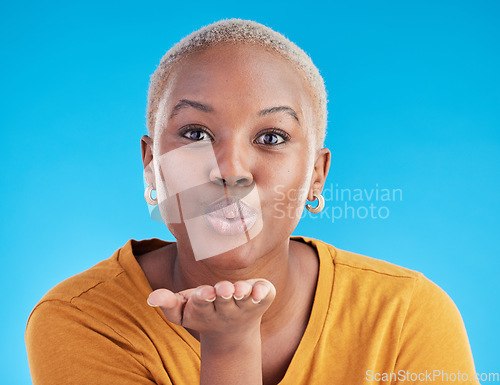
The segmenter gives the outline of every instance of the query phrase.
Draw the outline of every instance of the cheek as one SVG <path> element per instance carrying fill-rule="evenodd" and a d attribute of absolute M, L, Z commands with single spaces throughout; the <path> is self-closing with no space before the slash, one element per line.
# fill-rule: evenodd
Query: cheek
<path fill-rule="evenodd" d="M 164 223 L 170 228 L 171 225 L 181 224 L 181 213 L 179 209 L 179 205 L 177 201 L 177 195 L 169 196 L 162 184 L 157 191 L 157 197 L 159 210 Z"/>
<path fill-rule="evenodd" d="M 295 224 L 300 218 L 305 204 L 308 191 L 307 187 L 299 183 L 298 184 L 288 185 L 276 185 L 273 191 L 272 197 L 269 205 L 266 205 L 266 212 L 267 216 L 276 220 L 287 219 L 285 220 L 290 220 Z"/>
<path fill-rule="evenodd" d="M 163 150 L 162 154 L 157 154 L 155 158 L 155 171 L 158 201 L 160 205 L 160 210 L 165 223 L 181 223 L 181 217 L 186 218 L 194 217 L 200 215 L 198 207 L 191 203 L 200 201 L 200 196 L 208 195 L 209 184 L 209 180 L 208 176 L 211 169 L 216 168 L 217 164 L 213 150 L 211 146 L 201 146 L 198 144 L 194 143 L 171 149 Z"/>
<path fill-rule="evenodd" d="M 264 208 L 264 222 L 268 221 L 272 223 L 278 221 L 285 223 L 288 221 L 290 226 L 296 226 L 302 214 L 306 201 L 307 195 L 309 190 L 310 172 L 308 166 L 303 164 L 297 165 L 293 168 L 282 170 L 272 178 L 274 183 L 266 188 L 267 193 Z M 288 224 L 283 226 L 288 227 Z"/>

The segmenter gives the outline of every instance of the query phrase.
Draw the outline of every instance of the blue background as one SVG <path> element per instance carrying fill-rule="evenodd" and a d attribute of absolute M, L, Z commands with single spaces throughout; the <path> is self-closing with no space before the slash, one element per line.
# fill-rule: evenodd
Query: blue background
<path fill-rule="evenodd" d="M 0 104 L 2 181 L 0 206 L 1 214 L 1 364 L 0 383 L 30 384 L 23 334 L 29 312 L 45 292 L 62 280 L 81 271 L 110 256 L 130 238 L 141 239 L 156 237 L 173 240 L 165 226 L 150 219 L 144 197 L 139 138 L 145 133 L 145 111 L 148 80 L 165 51 L 186 34 L 221 18 L 237 17 L 257 20 L 286 35 L 311 55 L 325 79 L 329 95 L 329 131 L 327 145 L 333 150 L 332 166 L 327 185 L 353 189 L 401 188 L 403 199 L 391 202 L 347 202 L 357 207 L 371 203 L 391 210 L 387 219 L 304 218 L 295 233 L 319 238 L 340 248 L 382 259 L 422 272 L 448 292 L 461 311 L 466 326 L 478 372 L 500 372 L 499 293 L 499 222 L 500 106 L 499 3 L 495 1 L 418 1 L 335 1 L 330 4 L 256 1 L 237 5 L 233 2 L 134 2 L 2 1 L 0 11 Z M 327 201 L 331 208 L 340 202 Z"/>

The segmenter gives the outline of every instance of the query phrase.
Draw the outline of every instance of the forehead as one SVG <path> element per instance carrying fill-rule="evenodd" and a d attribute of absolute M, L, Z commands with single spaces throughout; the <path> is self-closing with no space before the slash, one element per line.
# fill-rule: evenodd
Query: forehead
<path fill-rule="evenodd" d="M 172 108 L 178 100 L 186 98 L 193 98 L 203 102 L 209 102 L 213 106 L 233 104 L 251 113 L 252 111 L 276 105 L 286 105 L 292 107 L 301 117 L 304 122 L 311 119 L 313 103 L 309 86 L 302 73 L 291 62 L 280 55 L 260 46 L 249 44 L 224 44 L 188 54 L 179 60 L 171 70 L 166 84 L 163 102 L 166 112 Z"/>

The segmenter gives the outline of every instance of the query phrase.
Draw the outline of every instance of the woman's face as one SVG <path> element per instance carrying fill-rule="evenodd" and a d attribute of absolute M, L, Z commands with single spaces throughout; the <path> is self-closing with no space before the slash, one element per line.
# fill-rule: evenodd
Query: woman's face
<path fill-rule="evenodd" d="M 192 250 L 195 258 L 222 267 L 235 269 L 247 267 L 260 257 L 284 245 L 299 221 L 307 197 L 312 200 L 312 189 L 321 190 L 328 171 L 329 154 L 327 150 L 317 151 L 313 101 L 307 84 L 297 69 L 283 58 L 260 47 L 245 44 L 233 45 L 226 44 L 191 54 L 175 65 L 168 79 L 157 115 L 153 148 L 154 179 L 161 214 L 166 224 L 177 240 L 179 249 Z"/>

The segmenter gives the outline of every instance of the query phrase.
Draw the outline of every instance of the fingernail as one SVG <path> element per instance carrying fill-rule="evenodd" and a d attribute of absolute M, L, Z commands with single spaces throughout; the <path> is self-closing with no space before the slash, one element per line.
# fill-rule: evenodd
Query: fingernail
<path fill-rule="evenodd" d="M 236 300 L 242 300 L 244 297 L 244 295 L 240 296 L 242 297 L 236 297 L 233 293 L 233 298 Z"/>
<path fill-rule="evenodd" d="M 205 301 L 210 302 L 214 302 L 216 299 L 216 295 L 214 298 L 210 299 L 204 299 Z"/>
<path fill-rule="evenodd" d="M 227 296 L 222 296 L 221 294 L 221 298 L 225 299 L 226 300 L 230 299 L 234 296 L 232 295 L 230 295 L 226 297 Z"/>
<path fill-rule="evenodd" d="M 258 304 L 262 301 L 261 300 L 257 301 L 254 300 L 252 296 L 251 300 L 254 304 Z"/>
<path fill-rule="evenodd" d="M 159 307 L 159 305 L 152 304 L 150 301 L 150 299 L 148 296 L 147 302 L 149 306 L 154 307 Z"/>

